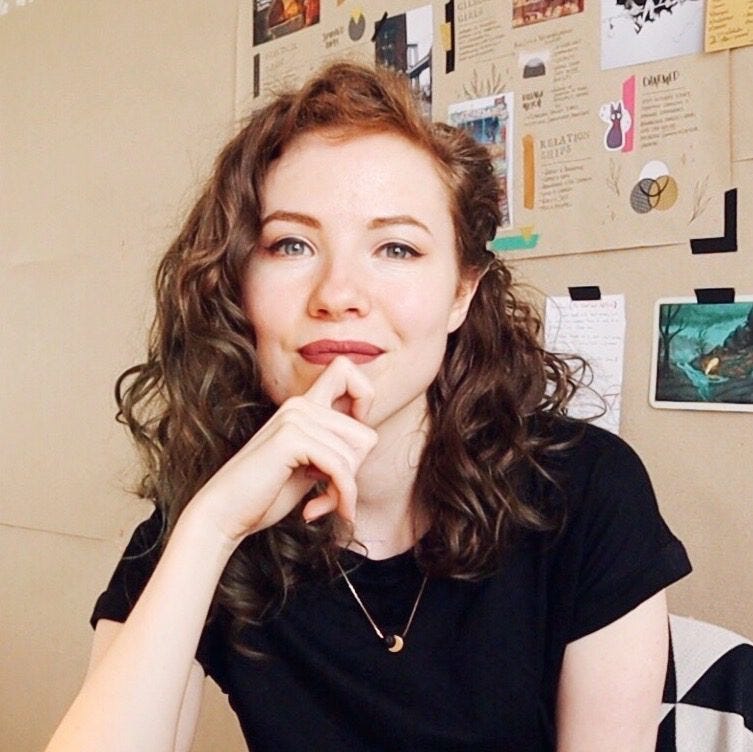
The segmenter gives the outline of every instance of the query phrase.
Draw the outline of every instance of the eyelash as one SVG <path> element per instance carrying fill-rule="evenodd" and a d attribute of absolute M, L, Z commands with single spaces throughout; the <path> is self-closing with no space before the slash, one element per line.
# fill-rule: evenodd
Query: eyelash
<path fill-rule="evenodd" d="M 280 255 L 286 257 L 299 257 L 307 254 L 304 253 L 289 253 L 285 252 L 285 247 L 300 246 L 299 250 L 307 250 L 311 251 L 311 246 L 305 241 L 298 238 L 290 237 L 283 238 L 268 245 L 263 246 L 264 250 L 273 255 Z M 420 257 L 422 254 L 409 245 L 397 242 L 392 242 L 382 245 L 379 249 L 388 259 L 401 260 Z M 395 256 L 388 254 L 391 249 L 397 249 L 404 255 Z"/>
<path fill-rule="evenodd" d="M 273 254 L 291 257 L 305 255 L 301 253 L 297 253 L 291 254 L 284 251 L 285 247 L 288 246 L 298 245 L 306 249 L 311 250 L 310 246 L 304 241 L 298 238 L 283 238 L 265 247 L 265 250 Z"/>
<path fill-rule="evenodd" d="M 393 249 L 396 248 L 406 252 L 404 256 L 399 257 L 400 259 L 415 258 L 423 255 L 410 246 L 402 243 L 393 242 L 385 244 L 381 248 L 381 250 Z M 388 256 L 388 258 L 396 258 L 393 256 Z"/>

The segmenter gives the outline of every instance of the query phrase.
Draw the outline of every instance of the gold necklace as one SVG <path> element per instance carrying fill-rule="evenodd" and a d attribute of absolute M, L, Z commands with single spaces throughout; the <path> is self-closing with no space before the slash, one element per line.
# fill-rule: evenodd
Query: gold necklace
<path fill-rule="evenodd" d="M 387 648 L 389 652 L 395 653 L 399 652 L 403 649 L 406 636 L 410 628 L 420 601 L 427 583 L 428 577 L 424 575 L 422 583 L 405 627 L 401 634 L 389 634 L 385 635 L 379 628 L 369 613 L 339 561 L 336 561 L 337 565 L 349 589 L 377 636 Z"/>

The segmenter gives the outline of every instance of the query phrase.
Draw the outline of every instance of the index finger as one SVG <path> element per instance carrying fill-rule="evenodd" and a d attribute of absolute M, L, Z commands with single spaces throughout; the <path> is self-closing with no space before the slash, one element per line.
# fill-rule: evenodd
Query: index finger
<path fill-rule="evenodd" d="M 354 363 L 344 356 L 338 356 L 328 365 L 307 392 L 305 396 L 315 403 L 330 408 L 341 398 L 346 397 L 350 398 L 351 404 L 349 412 L 356 420 L 365 423 L 374 398 L 374 390 L 370 380 Z"/>

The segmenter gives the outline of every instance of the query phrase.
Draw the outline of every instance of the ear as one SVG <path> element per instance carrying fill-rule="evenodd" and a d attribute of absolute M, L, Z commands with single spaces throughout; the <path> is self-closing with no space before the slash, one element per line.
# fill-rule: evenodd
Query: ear
<path fill-rule="evenodd" d="M 459 282 L 455 300 L 452 305 L 448 319 L 448 334 L 454 332 L 464 323 L 470 306 L 484 272 L 473 272 L 465 276 Z"/>

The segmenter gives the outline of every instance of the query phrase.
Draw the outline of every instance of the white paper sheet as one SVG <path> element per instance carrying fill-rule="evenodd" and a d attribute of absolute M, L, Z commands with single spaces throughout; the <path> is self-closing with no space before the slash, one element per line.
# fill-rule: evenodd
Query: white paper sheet
<path fill-rule="evenodd" d="M 623 295 L 605 295 L 600 300 L 588 301 L 574 301 L 567 297 L 547 297 L 545 316 L 545 344 L 547 349 L 557 353 L 581 355 L 589 364 L 593 372 L 593 380 L 590 387 L 579 390 L 568 409 L 568 414 L 573 417 L 589 419 L 605 410 L 604 414 L 594 419 L 593 423 L 614 433 L 619 434 L 625 331 L 625 304 Z"/>

